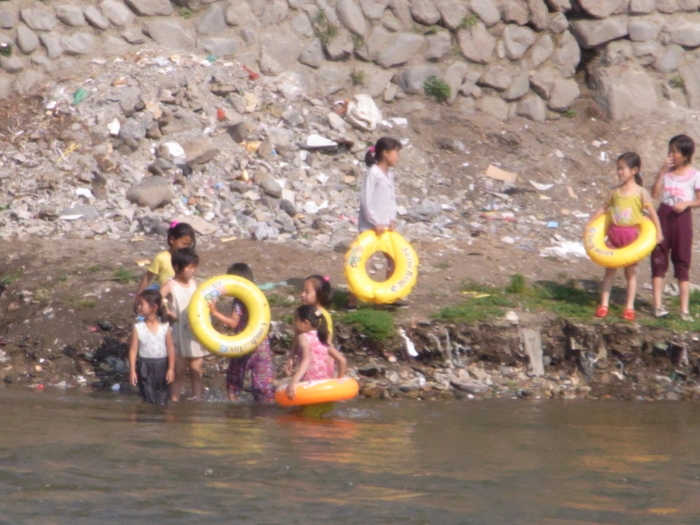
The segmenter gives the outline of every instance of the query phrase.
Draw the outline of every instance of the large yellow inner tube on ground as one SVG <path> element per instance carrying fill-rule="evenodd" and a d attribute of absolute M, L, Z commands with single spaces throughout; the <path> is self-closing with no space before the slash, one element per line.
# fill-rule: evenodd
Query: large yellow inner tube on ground
<path fill-rule="evenodd" d="M 282 384 L 277 390 L 275 394 L 275 400 L 278 405 L 286 407 L 314 404 L 346 400 L 356 397 L 359 391 L 359 385 L 355 379 L 348 377 L 343 378 L 301 382 L 296 385 L 294 399 L 290 399 L 286 393 L 287 384 Z"/>
<path fill-rule="evenodd" d="M 589 257 L 596 263 L 607 268 L 617 268 L 629 266 L 635 264 L 649 255 L 656 246 L 656 228 L 651 220 L 645 217 L 639 227 L 639 235 L 633 243 L 622 248 L 611 248 L 606 245 L 605 240 L 608 228 L 612 223 L 610 215 L 606 213 L 593 222 L 584 232 L 584 246 Z"/>
<path fill-rule="evenodd" d="M 364 301 L 379 304 L 389 304 L 408 296 L 416 282 L 417 278 L 419 260 L 417 255 L 409 243 L 399 233 L 392 231 L 387 231 L 378 236 L 374 230 L 369 230 L 362 233 L 351 246 L 346 256 L 345 274 L 351 291 L 355 296 Z M 373 281 L 367 274 L 366 269 L 367 260 L 376 252 L 384 252 L 394 260 L 395 269 L 391 278 L 382 282 Z"/>
<path fill-rule="evenodd" d="M 270 323 L 270 309 L 266 298 L 262 291 L 252 282 L 244 278 L 231 275 L 226 275 L 211 278 L 200 285 L 192 296 L 188 310 L 188 314 L 193 333 L 199 342 L 211 352 L 224 357 L 238 357 L 254 351 L 266 337 L 269 331 Z M 213 328 L 209 308 L 207 303 L 213 300 L 217 300 L 221 296 L 231 296 L 241 300 L 244 304 L 248 312 L 249 320 L 245 329 L 237 335 L 225 335 L 220 333 Z"/>

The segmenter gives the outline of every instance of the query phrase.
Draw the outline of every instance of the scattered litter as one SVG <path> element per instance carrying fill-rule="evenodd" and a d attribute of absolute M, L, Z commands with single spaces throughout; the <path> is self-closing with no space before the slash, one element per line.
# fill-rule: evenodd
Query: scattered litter
<path fill-rule="evenodd" d="M 557 221 L 549 221 L 546 226 L 548 227 L 546 228 L 558 228 L 559 224 Z"/>
<path fill-rule="evenodd" d="M 509 310 L 504 317 L 504 319 L 514 325 L 518 325 L 519 323 L 519 318 L 515 311 Z"/>
<path fill-rule="evenodd" d="M 419 355 L 415 348 L 414 343 L 410 340 L 406 334 L 404 329 L 399 329 L 399 333 L 404 340 L 406 347 L 407 353 L 412 357 L 416 357 Z"/>
<path fill-rule="evenodd" d="M 72 105 L 75 106 L 77 105 L 84 100 L 89 96 L 89 92 L 83 88 L 80 88 L 74 93 L 73 98 Z"/>
<path fill-rule="evenodd" d="M 345 120 L 352 125 L 357 128 L 364 131 L 372 131 L 376 129 L 378 125 L 382 120 L 382 116 L 381 112 L 370 95 L 366 94 L 357 94 L 352 101 L 347 104 L 347 111 L 345 115 Z"/>
<path fill-rule="evenodd" d="M 142 259 L 134 261 L 137 266 L 140 267 L 144 267 L 150 264 L 150 259 Z"/>
<path fill-rule="evenodd" d="M 537 190 L 542 191 L 546 191 L 552 188 L 554 184 L 546 184 L 540 183 L 530 180 L 529 181 Z"/>
<path fill-rule="evenodd" d="M 517 174 L 503 170 L 491 164 L 487 169 L 485 173 L 487 176 L 493 179 L 513 184 L 517 179 Z"/>
<path fill-rule="evenodd" d="M 287 282 L 286 281 L 283 281 L 279 282 L 269 282 L 259 285 L 258 286 L 259 289 L 264 291 L 268 291 L 276 287 L 283 286 L 287 286 Z"/>
<path fill-rule="evenodd" d="M 492 295 L 490 294 L 474 291 L 464 291 L 460 293 L 469 297 L 473 299 L 477 299 L 489 297 Z"/>
<path fill-rule="evenodd" d="M 562 159 L 566 158 L 565 157 L 565 154 L 561 151 L 557 149 L 554 152 L 554 154 L 557 158 Z"/>
<path fill-rule="evenodd" d="M 89 199 L 95 199 L 94 195 L 90 189 L 86 188 L 77 188 L 75 191 L 75 195 L 85 197 Z"/>
<path fill-rule="evenodd" d="M 115 117 L 112 121 L 108 123 L 107 127 L 109 131 L 111 136 L 115 137 L 119 135 L 121 129 L 121 125 L 117 117 Z"/>
<path fill-rule="evenodd" d="M 509 245 L 515 244 L 515 240 L 513 237 L 509 236 L 506 236 L 501 238 L 501 242 L 502 242 L 505 244 L 511 244 Z"/>
<path fill-rule="evenodd" d="M 587 256 L 585 249 L 581 242 L 571 241 L 558 241 L 554 246 L 543 248 L 540 252 L 540 257 L 556 257 L 569 260 L 570 256 L 582 258 L 588 257 Z"/>
<path fill-rule="evenodd" d="M 579 199 L 578 198 L 577 194 L 576 194 L 571 186 L 567 186 L 567 190 L 570 197 L 571 198 L 575 200 Z"/>
<path fill-rule="evenodd" d="M 336 149 L 339 144 L 334 141 L 321 136 L 317 134 L 312 134 L 307 137 L 305 145 L 307 149 L 316 150 Z"/>

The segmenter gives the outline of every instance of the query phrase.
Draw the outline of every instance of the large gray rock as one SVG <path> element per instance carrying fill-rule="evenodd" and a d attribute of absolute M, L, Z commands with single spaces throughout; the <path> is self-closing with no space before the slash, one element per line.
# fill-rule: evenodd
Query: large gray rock
<path fill-rule="evenodd" d="M 498 91 L 505 91 L 510 86 L 513 79 L 513 74 L 510 68 L 502 65 L 494 65 L 487 67 L 478 82 L 478 85 L 492 88 Z"/>
<path fill-rule="evenodd" d="M 107 19 L 97 7 L 93 6 L 89 6 L 85 8 L 84 13 L 85 18 L 89 24 L 97 29 L 101 30 L 105 30 L 109 28 L 110 24 L 109 20 Z"/>
<path fill-rule="evenodd" d="M 575 38 L 568 30 L 557 37 L 557 47 L 552 58 L 552 61 L 563 76 L 568 78 L 574 75 L 581 58 L 581 51 Z"/>
<path fill-rule="evenodd" d="M 379 20 L 382 18 L 383 14 L 389 3 L 389 0 L 360 0 L 360 4 L 364 14 L 367 19 L 372 20 Z"/>
<path fill-rule="evenodd" d="M 418 65 L 407 68 L 401 72 L 398 76 L 397 82 L 404 92 L 408 94 L 425 94 L 424 85 L 426 80 L 432 76 L 437 78 L 441 78 L 442 74 L 440 70 L 437 66 L 427 65 Z"/>
<path fill-rule="evenodd" d="M 146 137 L 147 127 L 144 122 L 136 118 L 130 118 L 120 127 L 119 138 L 125 142 L 130 147 L 134 150 L 138 148 L 139 143 Z"/>
<path fill-rule="evenodd" d="M 541 31 L 547 27 L 549 22 L 549 12 L 544 0 L 528 0 L 528 6 L 530 14 L 529 21 L 536 30 Z"/>
<path fill-rule="evenodd" d="M 691 109 L 700 109 L 700 58 L 694 62 L 686 64 L 680 67 L 679 73 L 684 82 L 684 89 L 687 97 L 688 103 Z"/>
<path fill-rule="evenodd" d="M 226 23 L 230 26 L 236 26 L 254 28 L 260 25 L 260 22 L 250 6 L 247 2 L 231 2 L 227 7 L 225 17 Z"/>
<path fill-rule="evenodd" d="M 507 25 L 503 33 L 504 44 L 506 53 L 509 59 L 514 60 L 520 59 L 528 50 L 535 41 L 536 37 L 535 32 L 528 28 L 514 25 Z"/>
<path fill-rule="evenodd" d="M 633 15 L 640 15 L 652 13 L 656 8 L 656 0 L 630 0 L 629 9 L 629 13 Z"/>
<path fill-rule="evenodd" d="M 66 54 L 71 55 L 86 55 L 93 52 L 95 45 L 94 37 L 89 33 L 80 32 L 68 35 L 63 35 L 61 38 L 61 44 Z"/>
<path fill-rule="evenodd" d="M 111 24 L 118 28 L 124 28 L 132 24 L 135 18 L 133 12 L 126 7 L 126 5 L 115 0 L 104 0 L 100 6 L 103 14 L 110 20 Z"/>
<path fill-rule="evenodd" d="M 129 7 L 139 16 L 170 16 L 173 12 L 173 7 L 170 0 L 124 0 Z"/>
<path fill-rule="evenodd" d="M 540 38 L 531 48 L 530 59 L 531 66 L 534 68 L 538 67 L 548 60 L 554 54 L 554 42 L 551 36 L 545 33 Z"/>
<path fill-rule="evenodd" d="M 348 30 L 357 35 L 364 37 L 367 31 L 367 25 L 363 14 L 360 8 L 355 4 L 353 0 L 338 0 L 336 7 L 337 14 L 340 21 Z"/>
<path fill-rule="evenodd" d="M 125 30 L 120 33 L 123 39 L 129 43 L 133 45 L 141 45 L 145 43 L 147 39 L 143 32 L 141 28 L 136 26 L 133 26 Z"/>
<path fill-rule="evenodd" d="M 571 0 L 548 0 L 547 3 L 550 8 L 557 13 L 564 13 L 570 11 L 572 8 Z"/>
<path fill-rule="evenodd" d="M 48 58 L 53 59 L 57 58 L 63 54 L 63 46 L 61 45 L 60 38 L 50 33 L 44 33 L 40 35 L 41 44 L 46 50 Z"/>
<path fill-rule="evenodd" d="M 308 16 L 304 13 L 300 13 L 290 21 L 290 26 L 295 33 L 297 35 L 302 38 L 310 38 L 314 36 L 314 30 Z"/>
<path fill-rule="evenodd" d="M 195 44 L 195 37 L 183 27 L 178 20 L 172 19 L 154 19 L 147 22 L 145 28 L 145 33 L 153 39 L 157 43 L 165 47 L 180 49 L 188 49 L 193 48 Z"/>
<path fill-rule="evenodd" d="M 426 36 L 428 47 L 425 54 L 425 59 L 429 61 L 436 61 L 440 60 L 450 52 L 452 48 L 452 41 L 451 34 L 445 30 L 441 30 L 437 34 Z"/>
<path fill-rule="evenodd" d="M 260 23 L 265 27 L 273 26 L 282 23 L 286 18 L 289 13 L 289 8 L 287 2 L 284 0 L 274 0 L 268 4 L 264 11 L 259 17 Z"/>
<path fill-rule="evenodd" d="M 0 68 L 4 70 L 9 73 L 17 73 L 23 70 L 25 66 L 22 60 L 18 56 L 14 55 L 9 57 L 4 56 L 0 56 Z"/>
<path fill-rule="evenodd" d="M 20 24 L 17 28 L 17 46 L 24 54 L 30 54 L 39 47 L 39 39 L 35 33 L 24 24 Z"/>
<path fill-rule="evenodd" d="M 78 7 L 70 5 L 60 5 L 55 8 L 56 16 L 62 23 L 70 27 L 80 27 L 85 25 L 86 21 L 82 11 Z"/>
<path fill-rule="evenodd" d="M 450 95 L 447 101 L 450 105 L 454 102 L 469 70 L 469 66 L 463 62 L 455 62 L 449 66 L 446 71 L 443 79 L 450 87 Z"/>
<path fill-rule="evenodd" d="M 502 20 L 506 23 L 514 23 L 521 26 L 527 24 L 529 20 L 529 9 L 526 0 L 501 0 L 498 7 L 501 15 Z"/>
<path fill-rule="evenodd" d="M 17 22 L 17 18 L 15 12 L 11 10 L 4 7 L 0 7 L 0 28 L 5 29 L 10 29 L 14 28 Z M 8 86 L 9 84 L 4 83 Z"/>
<path fill-rule="evenodd" d="M 670 42 L 685 47 L 693 48 L 700 46 L 700 23 L 692 23 L 684 21 L 674 26 L 670 34 Z"/>
<path fill-rule="evenodd" d="M 382 27 L 377 25 L 372 30 L 364 45 L 357 49 L 356 52 L 360 58 L 369 61 L 375 61 L 383 50 L 387 48 L 394 37 L 392 34 Z"/>
<path fill-rule="evenodd" d="M 530 85 L 528 71 L 522 71 L 515 75 L 511 83 L 508 87 L 502 94 L 503 100 L 511 101 L 519 99 L 528 93 Z"/>
<path fill-rule="evenodd" d="M 554 88 L 554 84 L 558 77 L 555 71 L 549 68 L 547 68 L 537 71 L 530 72 L 530 86 L 532 90 L 545 100 L 549 99 Z"/>
<path fill-rule="evenodd" d="M 215 56 L 216 57 L 224 57 L 234 55 L 240 47 L 240 41 L 234 38 L 218 37 L 210 37 L 206 38 L 202 38 L 198 40 L 198 48 L 203 50 L 206 54 Z"/>
<path fill-rule="evenodd" d="M 387 68 L 403 64 L 409 61 L 419 50 L 422 46 L 425 40 L 423 36 L 412 33 L 400 33 L 395 36 L 391 42 L 377 57 L 377 63 L 383 67 Z"/>
<path fill-rule="evenodd" d="M 202 14 L 197 23 L 196 30 L 201 35 L 213 35 L 221 33 L 227 29 L 226 16 L 226 9 L 227 5 L 222 3 L 218 3 L 210 7 L 206 12 Z"/>
<path fill-rule="evenodd" d="M 517 103 L 516 114 L 537 122 L 544 122 L 546 119 L 546 106 L 544 100 L 535 94 L 531 94 L 524 97 Z"/>
<path fill-rule="evenodd" d="M 652 79 L 640 68 L 631 68 L 626 65 L 620 65 L 607 68 L 595 68 L 592 78 L 595 99 L 610 118 L 615 120 L 638 116 L 653 111 L 657 105 L 657 96 Z"/>
<path fill-rule="evenodd" d="M 613 14 L 622 4 L 624 0 L 579 0 L 579 3 L 584 11 L 595 18 L 606 18 Z"/>
<path fill-rule="evenodd" d="M 665 50 L 655 63 L 654 67 L 658 70 L 664 73 L 668 73 L 677 69 L 683 59 L 685 51 L 681 46 L 672 44 L 667 46 Z"/>
<path fill-rule="evenodd" d="M 261 51 L 259 61 L 260 70 L 264 75 L 269 76 L 277 76 L 284 72 L 286 68 L 281 64 L 269 53 L 267 51 L 263 45 Z"/>
<path fill-rule="evenodd" d="M 569 28 L 569 21 L 566 16 L 562 13 L 554 13 L 549 16 L 548 30 L 555 34 L 559 34 L 565 31 Z"/>
<path fill-rule="evenodd" d="M 624 17 L 616 16 L 601 20 L 579 20 L 572 22 L 571 31 L 581 47 L 588 49 L 596 47 L 615 39 L 624 37 L 628 34 L 627 21 Z"/>
<path fill-rule="evenodd" d="M 6 76 L 0 76 L 0 100 L 5 100 L 11 97 L 13 90 L 13 84 L 12 79 Z"/>
<path fill-rule="evenodd" d="M 656 63 L 661 58 L 664 53 L 664 46 L 655 41 L 650 41 L 646 42 L 636 42 L 632 44 L 633 54 L 639 64 L 646 66 L 650 66 Z"/>
<path fill-rule="evenodd" d="M 325 50 L 329 59 L 337 61 L 344 60 L 352 56 L 354 49 L 354 40 L 351 33 L 344 28 L 339 28 L 336 36 L 325 43 Z"/>
<path fill-rule="evenodd" d="M 491 96 L 483 96 L 479 101 L 479 109 L 485 114 L 490 115 L 501 121 L 507 121 L 509 114 L 509 107 L 507 103 L 499 97 Z"/>
<path fill-rule="evenodd" d="M 460 30 L 457 35 L 458 41 L 462 54 L 469 60 L 473 62 L 485 64 L 491 61 L 494 49 L 496 45 L 496 40 L 486 28 L 483 24 L 479 22 L 472 27 Z"/>
<path fill-rule="evenodd" d="M 677 13 L 680 9 L 677 0 L 656 0 L 656 8 L 660 13 L 669 14 Z"/>
<path fill-rule="evenodd" d="M 436 24 L 441 18 L 440 14 L 432 0 L 412 0 L 410 10 L 412 16 L 415 21 L 421 24 L 430 26 Z"/>
<path fill-rule="evenodd" d="M 270 196 L 274 198 L 280 198 L 282 195 L 283 188 L 270 174 L 258 182 L 256 179 L 256 181 L 265 194 Z"/>
<path fill-rule="evenodd" d="M 472 11 L 483 21 L 486 26 L 490 27 L 501 21 L 501 15 L 498 9 L 491 0 L 471 0 L 470 6 Z"/>
<path fill-rule="evenodd" d="M 171 186 L 170 182 L 162 177 L 154 176 L 145 179 L 140 182 L 135 184 L 127 191 L 126 196 L 127 200 L 141 207 L 147 207 L 152 210 L 170 203 L 174 197 L 174 193 Z"/>
<path fill-rule="evenodd" d="M 700 5 L 700 0 L 677 0 L 679 8 L 681 11 L 693 13 L 693 12 L 697 12 Z"/>
<path fill-rule="evenodd" d="M 318 38 L 311 41 L 308 45 L 300 54 L 298 59 L 300 63 L 316 69 L 317 68 L 321 67 L 324 61 L 324 57 L 323 46 L 320 40 Z"/>
<path fill-rule="evenodd" d="M 401 23 L 400 19 L 393 14 L 393 10 L 385 12 L 381 20 L 381 24 L 388 30 L 391 32 L 398 32 L 404 29 L 405 25 Z"/>
<path fill-rule="evenodd" d="M 36 31 L 51 31 L 57 23 L 57 19 L 53 13 L 40 8 L 26 8 L 20 10 L 20 16 L 22 20 L 30 28 Z"/>
<path fill-rule="evenodd" d="M 580 95 L 580 90 L 576 81 L 572 79 L 557 79 L 554 83 L 552 91 L 548 101 L 548 108 L 554 111 L 563 112 L 570 108 L 573 103 Z"/>
<path fill-rule="evenodd" d="M 440 13 L 442 22 L 445 27 L 453 30 L 459 27 L 467 13 L 467 9 L 463 3 L 458 0 L 434 0 L 435 5 Z"/>
<path fill-rule="evenodd" d="M 409 0 L 389 0 L 388 6 L 390 10 L 390 13 L 385 12 L 383 16 L 384 22 L 386 26 L 386 16 L 393 14 L 400 23 L 396 31 L 412 28 L 413 22 L 410 10 Z"/>
<path fill-rule="evenodd" d="M 316 80 L 318 92 L 324 95 L 329 95 L 338 92 L 350 86 L 350 76 L 346 70 L 336 65 L 328 65 L 318 69 L 316 73 Z"/>
<path fill-rule="evenodd" d="M 657 39 L 661 31 L 661 25 L 651 20 L 641 19 L 631 19 L 628 23 L 628 27 L 629 39 L 636 42 L 645 42 Z"/>

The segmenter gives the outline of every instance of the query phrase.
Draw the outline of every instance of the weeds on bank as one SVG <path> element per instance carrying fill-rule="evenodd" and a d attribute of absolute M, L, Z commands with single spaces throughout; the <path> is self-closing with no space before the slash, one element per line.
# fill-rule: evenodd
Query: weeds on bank
<path fill-rule="evenodd" d="M 10 285 L 17 280 L 22 276 L 22 270 L 18 269 L 3 277 L 0 281 L 0 286 L 5 287 Z"/>
<path fill-rule="evenodd" d="M 324 10 L 320 9 L 313 19 L 313 29 L 316 36 L 320 40 L 323 45 L 327 45 L 331 40 L 337 36 L 338 32 L 338 28 L 329 21 Z"/>
<path fill-rule="evenodd" d="M 517 309 L 528 312 L 548 312 L 562 318 L 583 322 L 592 322 L 596 320 L 594 314 L 599 301 L 599 292 L 590 292 L 583 289 L 578 281 L 572 280 L 560 283 L 550 281 L 530 283 L 520 274 L 511 275 L 510 283 L 505 287 L 497 287 L 471 281 L 463 282 L 461 288 L 467 299 L 457 305 L 444 308 L 432 316 L 436 319 L 451 322 L 472 322 L 488 321 L 504 316 L 507 309 Z M 636 300 L 637 320 L 640 324 L 672 331 L 700 331 L 700 291 L 693 291 L 690 297 L 690 311 L 696 320 L 691 323 L 682 321 L 677 314 L 679 310 L 679 301 L 677 297 L 664 299 L 666 305 L 672 314 L 665 318 L 655 319 L 645 312 L 651 312 L 651 305 L 646 301 Z M 610 312 L 607 319 L 614 322 L 621 321 L 625 291 L 623 288 L 615 288 L 612 296 L 619 296 L 621 300 L 610 305 Z"/>
<path fill-rule="evenodd" d="M 458 27 L 460 29 L 470 28 L 476 26 L 479 20 L 478 15 L 471 13 L 463 18 Z"/>
<path fill-rule="evenodd" d="M 451 90 L 450 85 L 434 76 L 429 76 L 424 83 L 424 90 L 426 95 L 435 99 L 436 102 L 441 103 L 445 102 L 450 98 Z"/>
<path fill-rule="evenodd" d="M 350 76 L 353 86 L 364 86 L 366 81 L 366 75 L 364 70 L 355 69 L 351 72 Z"/>
<path fill-rule="evenodd" d="M 121 284 L 128 284 L 139 281 L 140 277 L 131 271 L 127 269 L 123 268 L 118 268 L 114 273 L 112 279 L 113 280 Z"/>
<path fill-rule="evenodd" d="M 394 336 L 396 332 L 393 315 L 389 312 L 367 308 L 361 308 L 356 311 L 338 315 L 337 320 L 342 323 L 354 326 L 359 332 L 375 342 L 383 342 Z"/>
<path fill-rule="evenodd" d="M 682 76 L 677 75 L 672 77 L 668 80 L 668 83 L 671 88 L 680 89 L 685 87 L 685 81 Z"/>

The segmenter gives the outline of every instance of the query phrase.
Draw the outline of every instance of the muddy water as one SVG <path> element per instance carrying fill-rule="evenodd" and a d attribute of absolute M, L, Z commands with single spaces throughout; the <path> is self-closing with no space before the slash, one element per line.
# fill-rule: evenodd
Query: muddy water
<path fill-rule="evenodd" d="M 181 405 L 163 411 L 141 405 L 135 398 L 0 389 L 0 523 L 51 524 L 167 523 L 336 524 L 621 524 L 700 523 L 700 405 L 687 403 L 462 401 L 441 403 L 357 401 L 343 405 L 325 422 L 305 421 L 274 408 L 255 408 L 217 403 Z"/>

